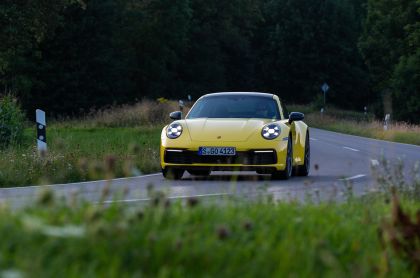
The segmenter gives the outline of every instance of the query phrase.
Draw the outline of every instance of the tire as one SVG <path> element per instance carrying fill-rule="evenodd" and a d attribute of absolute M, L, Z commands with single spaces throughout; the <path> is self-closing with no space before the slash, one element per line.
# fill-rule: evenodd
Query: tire
<path fill-rule="evenodd" d="M 166 167 L 168 168 L 162 169 L 162 173 L 165 178 L 171 180 L 178 180 L 182 179 L 183 173 L 184 175 L 185 170 L 181 169 L 176 169 L 170 168 Z"/>
<path fill-rule="evenodd" d="M 286 168 L 283 170 L 279 171 L 275 171 L 272 175 L 272 179 L 275 179 L 286 180 L 290 178 L 292 174 L 293 168 L 293 144 L 291 135 L 289 135 L 287 150 L 286 161 Z"/>
<path fill-rule="evenodd" d="M 309 132 L 306 133 L 305 145 L 304 164 L 302 165 L 296 166 L 294 170 L 294 175 L 299 176 L 307 176 L 309 175 L 310 167 L 310 145 Z"/>
<path fill-rule="evenodd" d="M 188 173 L 195 176 L 209 176 L 211 172 L 210 170 L 187 170 Z"/>

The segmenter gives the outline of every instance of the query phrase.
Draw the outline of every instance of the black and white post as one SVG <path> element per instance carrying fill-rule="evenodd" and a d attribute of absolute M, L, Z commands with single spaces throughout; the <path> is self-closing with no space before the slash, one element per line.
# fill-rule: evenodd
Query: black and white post
<path fill-rule="evenodd" d="M 46 121 L 45 112 L 37 108 L 36 113 L 37 135 L 37 146 L 38 152 L 42 152 L 47 151 L 46 132 Z"/>

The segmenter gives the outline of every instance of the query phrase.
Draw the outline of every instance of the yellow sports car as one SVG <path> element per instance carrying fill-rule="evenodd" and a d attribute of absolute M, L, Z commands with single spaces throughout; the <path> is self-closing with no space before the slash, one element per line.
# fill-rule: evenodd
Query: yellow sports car
<path fill-rule="evenodd" d="M 289 115 L 278 97 L 274 94 L 239 92 L 228 92 L 207 94 L 198 99 L 184 119 L 180 111 L 172 112 L 169 117 L 175 121 L 163 128 L 161 135 L 160 159 L 163 176 L 169 179 L 181 179 L 185 170 L 194 175 L 208 176 L 212 171 L 255 171 L 259 174 L 271 174 L 273 179 L 287 179 L 292 175 L 307 176 L 310 168 L 310 146 L 308 126 L 303 122 L 304 114 L 297 112 L 293 112 Z"/>

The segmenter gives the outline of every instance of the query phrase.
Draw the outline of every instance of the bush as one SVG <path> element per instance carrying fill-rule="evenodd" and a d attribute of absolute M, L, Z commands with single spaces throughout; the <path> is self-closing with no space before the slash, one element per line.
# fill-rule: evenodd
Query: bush
<path fill-rule="evenodd" d="M 6 147 L 12 144 L 20 143 L 22 140 L 24 127 L 25 117 L 18 104 L 16 100 L 11 96 L 4 96 L 0 101 L 0 148 Z"/>

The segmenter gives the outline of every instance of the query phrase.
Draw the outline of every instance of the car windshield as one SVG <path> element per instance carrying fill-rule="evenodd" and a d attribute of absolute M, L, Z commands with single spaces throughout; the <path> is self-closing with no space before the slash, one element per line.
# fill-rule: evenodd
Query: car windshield
<path fill-rule="evenodd" d="M 187 116 L 187 119 L 204 118 L 249 118 L 280 119 L 280 115 L 277 103 L 273 98 L 259 96 L 237 95 L 223 95 L 219 96 L 211 96 L 202 98 L 196 103 Z"/>

